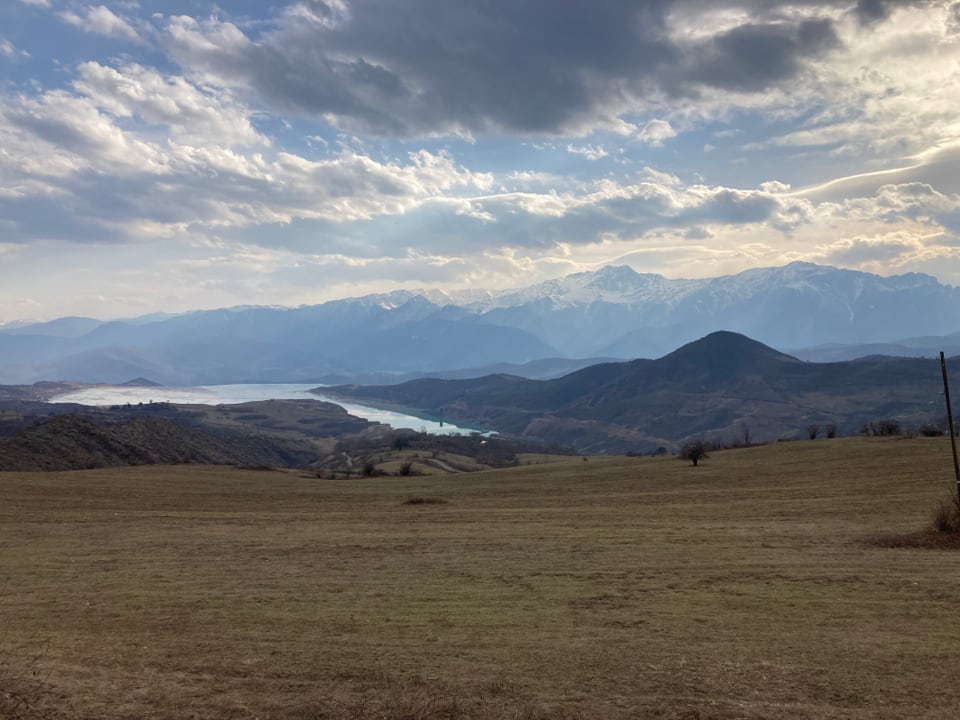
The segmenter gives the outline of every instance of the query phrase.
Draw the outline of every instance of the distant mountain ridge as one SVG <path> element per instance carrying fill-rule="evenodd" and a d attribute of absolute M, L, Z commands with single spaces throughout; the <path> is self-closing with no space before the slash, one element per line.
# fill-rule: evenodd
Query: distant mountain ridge
<path fill-rule="evenodd" d="M 325 377 L 351 382 L 361 378 L 475 374 L 506 366 L 518 374 L 547 372 L 541 360 L 659 357 L 718 329 L 742 333 L 769 346 L 791 351 L 820 347 L 829 359 L 839 345 L 851 348 L 891 345 L 916 355 L 928 354 L 929 345 L 914 347 L 900 339 L 926 336 L 935 339 L 960 330 L 960 290 L 917 272 L 890 277 L 799 262 L 780 267 L 753 269 L 735 275 L 693 280 L 673 280 L 621 266 L 610 266 L 508 291 L 403 290 L 294 308 L 244 307 L 108 322 L 78 317 L 0 330 L 0 384 L 19 384 L 45 379 L 117 383 L 139 375 L 168 386 L 241 382 L 323 382 Z M 570 367 L 557 363 L 556 375 Z"/>
<path fill-rule="evenodd" d="M 463 381 L 426 379 L 388 386 L 323 388 L 326 396 L 346 398 L 372 405 L 390 405 L 519 436 L 574 447 L 583 452 L 626 452 L 676 446 L 687 439 L 701 436 L 729 443 L 748 432 L 755 442 L 804 437 L 809 426 L 837 425 L 842 435 L 857 432 L 864 424 L 890 418 L 915 425 L 938 422 L 943 413 L 938 360 L 877 357 L 842 363 L 811 363 L 802 361 L 739 334 L 721 331 L 708 335 L 659 359 L 595 365 L 554 380 L 535 381 L 508 375 L 495 375 Z M 951 364 L 951 380 L 960 386 L 960 360 Z"/>

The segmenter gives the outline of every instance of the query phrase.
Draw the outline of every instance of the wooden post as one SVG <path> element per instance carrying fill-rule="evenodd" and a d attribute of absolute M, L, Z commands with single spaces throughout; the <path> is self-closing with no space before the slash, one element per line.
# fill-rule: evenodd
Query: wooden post
<path fill-rule="evenodd" d="M 950 400 L 949 390 L 944 352 L 940 351 L 940 359 L 944 389 L 945 400 L 947 409 L 948 426 L 949 430 L 958 495 L 958 504 L 960 504 L 960 462 L 958 462 L 958 458 L 951 403 Z"/>

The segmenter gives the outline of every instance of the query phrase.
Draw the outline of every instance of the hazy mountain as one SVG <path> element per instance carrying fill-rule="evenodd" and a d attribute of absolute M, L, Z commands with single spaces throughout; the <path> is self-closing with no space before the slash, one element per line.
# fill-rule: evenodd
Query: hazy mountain
<path fill-rule="evenodd" d="M 856 345 L 830 344 L 798 350 L 792 353 L 799 358 L 810 361 L 827 362 L 849 360 L 874 355 L 884 355 L 900 357 L 938 357 L 941 351 L 948 356 L 960 355 L 960 333 L 952 333 L 948 335 L 908 338 L 886 343 L 877 343 Z"/>
<path fill-rule="evenodd" d="M 524 363 L 495 363 L 483 366 L 450 370 L 438 370 L 430 373 L 430 377 L 445 379 L 463 379 L 479 377 L 494 374 L 510 374 L 532 379 L 549 379 L 559 377 L 591 365 L 618 360 L 614 358 L 592 358 L 578 359 L 556 358 L 545 358 Z M 425 377 L 423 372 L 397 372 L 376 371 L 366 373 L 332 374 L 321 377 L 319 381 L 324 384 L 335 385 L 347 383 L 372 385 L 395 384 Z"/>
<path fill-rule="evenodd" d="M 352 383 L 360 379 L 458 374 L 477 368 L 525 364 L 550 358 L 659 357 L 715 330 L 737 331 L 770 345 L 813 358 L 842 358 L 891 350 L 896 354 L 927 355 L 940 336 L 960 330 L 960 290 L 917 273 L 891 277 L 794 262 L 781 268 L 754 269 L 736 275 L 696 280 L 673 280 L 615 265 L 503 293 L 477 290 L 446 293 L 438 290 L 400 291 L 295 308 L 242 307 L 101 323 L 87 318 L 69 318 L 0 332 L 0 383 L 29 383 L 43 378 L 116 383 L 140 375 L 164 384 L 247 382 L 322 382 L 329 377 Z M 927 336 L 925 342 L 911 344 L 898 339 Z M 805 355 L 802 348 L 821 348 Z"/>
<path fill-rule="evenodd" d="M 803 436 L 810 424 L 837 424 L 843 434 L 855 432 L 865 423 L 890 418 L 916 424 L 935 421 L 943 414 L 939 364 L 937 360 L 876 357 L 841 363 L 809 363 L 781 353 L 741 335 L 719 331 L 657 359 L 595 365 L 555 380 L 535 381 L 504 374 L 462 381 L 425 379 L 390 386 L 325 388 L 323 393 L 375 405 L 382 403 L 520 436 L 573 446 L 588 452 L 641 450 L 674 445 L 696 435 L 728 441 L 742 436 L 745 427 L 758 442 Z M 953 382 L 960 386 L 960 363 L 953 362 Z"/>
<path fill-rule="evenodd" d="M 400 305 L 389 305 L 364 298 L 293 309 L 256 308 L 197 312 L 143 325 L 120 322 L 104 323 L 79 338 L 0 335 L 0 382 L 14 384 L 45 378 L 67 378 L 90 382 L 122 382 L 139 374 L 166 385 L 236 382 L 319 381 L 329 373 L 347 377 L 373 372 L 419 372 L 481 366 L 500 362 L 519 363 L 561 355 L 556 350 L 525 330 L 486 323 L 472 315 L 454 322 L 441 316 L 441 309 L 421 296 L 412 296 Z"/>
<path fill-rule="evenodd" d="M 75 338 L 86 334 L 102 324 L 102 321 L 85 317 L 64 317 L 47 322 L 23 324 L 18 324 L 11 326 L 0 326 L 0 332 L 15 335 L 33 335 L 55 337 Z"/>

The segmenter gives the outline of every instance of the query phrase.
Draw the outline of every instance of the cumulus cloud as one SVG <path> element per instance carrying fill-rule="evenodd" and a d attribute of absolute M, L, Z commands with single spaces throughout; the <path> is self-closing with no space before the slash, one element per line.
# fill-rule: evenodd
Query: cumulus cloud
<path fill-rule="evenodd" d="M 676 137 L 677 133 L 667 120 L 650 120 L 637 134 L 637 138 L 641 141 L 655 147 L 659 147 L 667 140 Z"/>
<path fill-rule="evenodd" d="M 750 228 L 788 239 L 805 227 L 839 222 L 880 223 L 913 222 L 941 232 L 955 221 L 959 198 L 918 182 L 882 185 L 874 194 L 837 201 L 813 199 L 776 180 L 749 189 L 683 182 L 676 175 L 645 166 L 639 181 L 608 179 L 583 182 L 539 172 L 514 172 L 506 176 L 473 172 L 445 152 L 413 151 L 403 160 L 376 159 L 355 149 L 319 160 L 277 148 L 253 128 L 249 111 L 228 90 L 211 88 L 136 65 L 113 68 L 90 61 L 79 66 L 72 92 L 56 90 L 37 96 L 9 96 L 0 113 L 0 140 L 7 151 L 0 159 L 5 191 L 0 197 L 9 240 L 25 242 L 33 236 L 99 242 L 185 236 L 192 232 L 220 233 L 307 222 L 319 223 L 314 229 L 277 236 L 260 230 L 245 242 L 305 249 L 320 244 L 326 252 L 363 257 L 397 257 L 414 244 L 440 257 L 444 252 L 472 255 L 491 247 L 522 248 L 525 253 L 595 244 L 605 238 L 638 238 L 696 227 L 693 237 L 727 243 L 723 228 Z M 567 146 L 567 151 L 599 154 L 600 146 Z M 147 123 L 137 129 L 124 126 L 129 118 Z M 153 125 L 168 130 L 155 138 Z"/>
<path fill-rule="evenodd" d="M 117 117 L 128 118 L 136 117 L 149 124 L 166 126 L 175 140 L 198 142 L 204 141 L 230 145 L 266 145 L 270 142 L 254 128 L 247 108 L 239 103 L 226 91 L 200 87 L 179 76 L 163 76 L 158 71 L 135 64 L 116 69 L 93 62 L 85 62 L 78 67 L 78 76 L 73 85 L 76 90 L 90 99 L 100 108 Z"/>
<path fill-rule="evenodd" d="M 960 248 L 955 238 L 945 238 L 938 233 L 931 234 L 920 229 L 900 229 L 891 231 L 855 235 L 819 245 L 808 255 L 808 259 L 818 262 L 849 267 L 880 274 L 889 274 L 903 272 L 925 272 L 938 275 L 942 278 L 945 273 L 955 272 L 960 260 Z"/>
<path fill-rule="evenodd" d="M 925 243 L 918 236 L 903 232 L 897 232 L 884 235 L 874 236 L 846 238 L 831 245 L 818 247 L 818 253 L 824 263 L 862 268 L 871 265 L 883 264 L 889 266 L 891 261 L 922 252 Z"/>
<path fill-rule="evenodd" d="M 0 112 L 0 139 L 7 150 L 0 155 L 0 179 L 17 193 L 0 196 L 1 214 L 17 227 L 8 232 L 8 239 L 26 241 L 35 236 L 80 240 L 127 239 L 171 236 L 192 227 L 242 227 L 315 218 L 340 223 L 406 213 L 424 202 L 462 187 L 488 188 L 490 177 L 459 167 L 447 153 L 413 152 L 403 161 L 379 161 L 348 150 L 330 159 L 314 160 L 281 150 L 269 156 L 211 142 L 211 135 L 231 130 L 243 140 L 258 140 L 229 112 L 223 117 L 198 113 L 193 126 L 181 128 L 163 140 L 123 128 L 118 121 L 135 112 L 156 122 L 187 123 L 197 90 L 129 68 L 126 75 L 110 73 L 100 66 L 86 66 L 78 84 L 86 96 L 54 90 L 36 98 L 11 97 Z M 119 82 L 137 77 L 141 83 Z M 100 95 L 106 86 L 115 91 Z M 38 193 L 38 183 L 48 189 Z"/>
<path fill-rule="evenodd" d="M 140 39 L 137 32 L 128 21 L 113 13 L 110 9 L 103 5 L 89 6 L 78 13 L 71 10 L 62 11 L 59 15 L 62 20 L 81 29 L 86 32 L 112 38 L 136 41 Z"/>

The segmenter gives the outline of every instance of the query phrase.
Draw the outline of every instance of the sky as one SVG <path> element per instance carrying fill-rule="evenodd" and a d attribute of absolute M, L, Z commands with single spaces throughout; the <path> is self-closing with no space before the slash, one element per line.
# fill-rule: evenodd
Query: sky
<path fill-rule="evenodd" d="M 298 305 L 403 288 L 510 288 L 616 263 L 673 278 L 710 277 L 800 260 L 888 275 L 919 271 L 960 286 L 960 2 L 864 0 L 292 0 L 0 0 L 0 322 L 82 315 L 104 319 L 238 305 Z"/>

